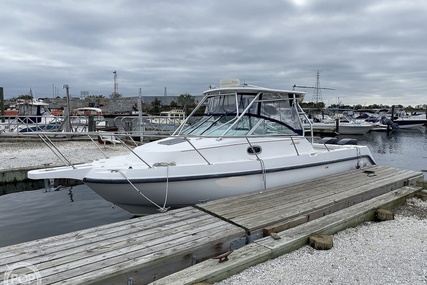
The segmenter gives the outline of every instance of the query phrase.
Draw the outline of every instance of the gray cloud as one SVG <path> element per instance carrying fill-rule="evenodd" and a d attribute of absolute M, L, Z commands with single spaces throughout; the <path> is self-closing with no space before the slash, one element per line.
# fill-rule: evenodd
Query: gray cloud
<path fill-rule="evenodd" d="M 217 84 L 220 79 L 232 77 L 251 84 L 274 88 L 290 89 L 294 84 L 314 86 L 316 71 L 320 70 L 322 87 L 336 88 L 335 92 L 323 90 L 323 101 L 328 104 L 340 101 L 346 104 L 371 104 L 375 103 L 412 105 L 427 104 L 424 94 L 427 88 L 427 72 L 424 62 L 427 54 L 424 42 L 427 38 L 427 33 L 424 28 L 427 5 L 421 0 L 374 1 L 304 0 L 266 0 L 262 1 L 224 0 L 138 1 L 132 0 L 99 1 L 65 0 L 59 1 L 3 0 L 0 4 L 0 31 L 3 39 L 0 48 L 0 86 L 4 87 L 6 97 L 14 97 L 28 92 L 30 88 L 37 97 L 53 96 L 53 85 L 59 88 L 59 95 L 64 96 L 63 85 L 70 84 L 72 96 L 78 96 L 83 91 L 107 96 L 113 92 L 113 70 L 118 72 L 119 92 L 126 96 L 136 96 L 140 87 L 145 95 L 162 95 L 166 86 L 169 95 L 190 94 L 199 95 L 211 84 Z M 312 90 L 307 89 L 307 101 L 312 99 Z"/>

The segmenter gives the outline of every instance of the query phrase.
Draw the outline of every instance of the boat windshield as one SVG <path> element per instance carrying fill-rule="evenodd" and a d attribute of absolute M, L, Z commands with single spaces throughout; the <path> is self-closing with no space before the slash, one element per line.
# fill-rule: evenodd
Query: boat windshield
<path fill-rule="evenodd" d="M 294 101 L 293 94 L 275 93 L 267 93 L 263 92 L 246 94 L 236 93 L 226 94 L 217 94 L 214 96 L 208 96 L 206 103 L 206 108 L 203 116 L 199 118 L 182 130 L 179 134 L 189 135 L 214 136 L 249 136 L 276 135 L 302 135 L 302 129 L 297 110 L 293 103 Z"/>

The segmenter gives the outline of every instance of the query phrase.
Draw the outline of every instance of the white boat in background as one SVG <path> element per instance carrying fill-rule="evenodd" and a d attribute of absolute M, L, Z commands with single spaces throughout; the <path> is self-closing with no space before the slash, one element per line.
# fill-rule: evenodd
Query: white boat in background
<path fill-rule="evenodd" d="M 311 124 L 306 122 L 304 125 L 305 130 L 307 131 L 312 127 L 314 132 L 319 133 L 349 135 L 362 135 L 367 133 L 373 128 L 373 124 L 360 120 L 355 120 L 351 118 L 343 117 L 335 119 L 324 115 L 322 119 L 317 119 L 316 122 L 311 122 Z"/>
<path fill-rule="evenodd" d="M 373 123 L 374 126 L 372 130 L 375 131 L 386 131 L 402 129 L 417 129 L 426 125 L 427 123 L 427 114 L 423 113 L 413 113 L 409 114 L 405 111 L 401 109 L 396 112 L 392 109 L 391 110 L 387 109 L 374 110 L 367 113 L 363 113 L 356 118 L 363 119 L 368 122 Z"/>
<path fill-rule="evenodd" d="M 2 124 L 2 131 L 6 133 L 19 133 L 38 132 L 57 131 L 61 128 L 63 121 L 60 117 L 53 115 L 48 108 L 49 104 L 44 102 L 40 100 L 33 99 L 28 100 L 18 99 L 16 103 L 16 106 L 18 113 L 14 118 L 8 120 L 6 123 Z"/>
<path fill-rule="evenodd" d="M 30 179 L 46 179 L 67 178 L 81 180 L 103 198 L 136 215 L 146 214 L 149 207 L 164 211 L 169 207 L 180 207 L 231 196 L 261 191 L 274 187 L 281 186 L 369 166 L 375 164 L 372 154 L 366 146 L 316 143 L 306 135 L 300 118 L 304 113 L 298 104 L 304 99 L 305 92 L 271 89 L 246 85 L 241 86 L 238 80 L 222 80 L 219 88 L 214 87 L 204 92 L 203 99 L 172 136 L 136 147 L 127 155 L 103 159 L 84 164 L 34 170 L 27 172 Z M 200 117 L 194 116 L 204 109 L 204 115 Z"/>
<path fill-rule="evenodd" d="M 339 124 L 338 133 L 342 135 L 352 134 L 355 135 L 362 135 L 368 133 L 373 127 L 373 125 L 369 123 L 362 120 L 356 120 L 351 118 L 345 117 L 344 117 L 339 120 Z"/>
<path fill-rule="evenodd" d="M 426 125 L 427 123 L 427 114 L 408 114 L 405 112 L 398 112 L 392 119 L 392 121 L 396 124 L 397 124 L 400 129 L 409 129 L 420 128 Z"/>
<path fill-rule="evenodd" d="M 373 125 L 371 131 L 381 131 L 379 132 L 388 131 L 386 132 L 395 131 L 399 129 L 399 128 L 398 124 L 395 123 L 389 118 L 385 115 L 380 115 L 380 116 L 375 119 L 376 120 L 371 119 L 370 121 L 366 121 Z"/>
<path fill-rule="evenodd" d="M 103 115 L 102 109 L 93 107 L 82 107 L 72 110 L 70 114 L 70 122 L 72 131 L 77 132 L 88 132 L 91 127 L 90 125 L 93 121 L 93 131 L 107 127 L 105 119 Z"/>
<path fill-rule="evenodd" d="M 184 122 L 185 118 L 185 112 L 182 110 L 177 109 L 173 109 L 169 111 L 162 111 L 159 116 L 150 117 L 147 121 L 146 125 L 145 126 L 146 129 L 150 129 L 166 131 L 174 131 Z"/>

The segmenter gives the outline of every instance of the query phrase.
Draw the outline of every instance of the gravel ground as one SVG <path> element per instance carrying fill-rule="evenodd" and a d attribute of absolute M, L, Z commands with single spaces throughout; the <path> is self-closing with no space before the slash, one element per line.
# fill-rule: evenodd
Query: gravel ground
<path fill-rule="evenodd" d="M 411 198 L 401 207 L 394 210 L 395 216 L 394 220 L 382 222 L 367 222 L 357 227 L 344 230 L 333 236 L 334 247 L 330 250 L 324 251 L 315 250 L 308 246 L 252 267 L 223 281 L 214 284 L 219 285 L 262 284 L 372 284 L 427 284 L 427 202 L 416 198 Z"/>
<path fill-rule="evenodd" d="M 26 167 L 37 167 L 45 165 L 65 165 L 42 141 L 28 141 L 10 142 L 6 141 L 4 142 L 0 142 L 0 170 L 3 170 Z M 73 163 L 78 163 L 91 161 L 96 159 L 105 158 L 103 152 L 108 156 L 120 155 L 129 153 L 129 150 L 124 146 L 118 143 L 116 146 L 110 145 L 103 145 L 89 141 L 62 141 L 54 142 L 54 145 Z"/>

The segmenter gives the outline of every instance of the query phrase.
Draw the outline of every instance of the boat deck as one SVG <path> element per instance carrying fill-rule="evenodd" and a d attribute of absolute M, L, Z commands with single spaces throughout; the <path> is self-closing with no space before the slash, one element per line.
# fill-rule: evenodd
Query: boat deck
<path fill-rule="evenodd" d="M 279 248 L 275 251 L 268 236 L 273 232 L 288 233 L 295 231 L 301 234 L 301 227 L 305 227 L 305 232 L 320 232 L 319 227 L 312 222 L 323 221 L 322 229 L 340 219 L 343 209 L 366 213 L 383 205 L 390 207 L 400 203 L 422 189 L 417 182 L 423 180 L 423 173 L 413 171 L 377 166 L 351 171 L 285 187 L 272 189 L 258 193 L 219 200 L 158 214 L 128 220 L 116 223 L 1 248 L 0 275 L 10 274 L 10 266 L 22 262 L 35 266 L 43 284 L 126 284 L 131 277 L 134 284 L 146 284 L 153 281 L 160 284 L 170 284 L 174 280 L 180 284 L 191 284 L 207 278 L 204 274 L 218 268 L 210 264 L 207 268 L 199 269 L 204 263 L 227 264 L 221 276 L 226 272 L 233 273 L 232 262 L 219 263 L 210 258 L 235 250 L 232 254 L 244 261 L 245 254 L 238 254 L 239 249 L 255 248 L 255 243 L 268 244 L 256 249 L 249 255 L 252 261 L 236 265 L 240 269 L 272 257 L 285 250 Z M 345 227 L 352 226 L 371 218 L 372 215 L 359 216 L 345 223 Z M 185 275 L 186 270 L 196 270 L 198 267 L 200 272 L 196 274 Z M 335 225 L 328 231 L 332 233 L 344 229 Z M 308 239 L 303 237 L 293 247 L 306 243 Z M 176 272 L 185 274 L 177 277 L 170 275 Z M 4 279 L 0 284 L 13 284 Z M 19 274 L 26 274 L 23 268 Z"/>

